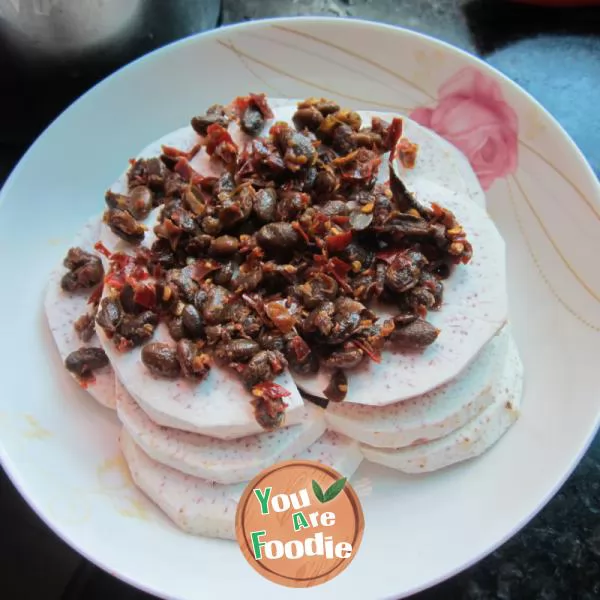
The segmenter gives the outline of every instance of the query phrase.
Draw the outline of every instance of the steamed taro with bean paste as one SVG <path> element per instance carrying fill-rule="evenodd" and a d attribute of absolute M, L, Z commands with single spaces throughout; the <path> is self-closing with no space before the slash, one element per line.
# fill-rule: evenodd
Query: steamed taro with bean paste
<path fill-rule="evenodd" d="M 106 192 L 105 225 L 131 248 L 115 252 L 98 243 L 95 248 L 106 257 L 105 268 L 98 257 L 77 248 L 70 249 L 64 264 L 69 270 L 60 284 L 66 292 L 89 287 L 91 312 L 75 322 L 82 340 L 90 339 L 95 322 L 121 353 L 141 346 L 141 361 L 158 378 L 184 378 L 201 383 L 215 362 L 228 366 L 232 377 L 239 377 L 253 397 L 256 419 L 265 430 L 282 425 L 289 391 L 272 381 L 287 368 L 306 377 L 324 367 L 332 369 L 331 381 L 323 392 L 329 401 L 342 402 L 349 388 L 346 372 L 366 361 L 378 361 L 387 348 L 422 349 L 434 343 L 440 331 L 426 320 L 430 310 L 443 310 L 444 281 L 459 263 L 469 263 L 473 249 L 452 212 L 441 205 L 420 203 L 405 185 L 393 165 L 397 161 L 410 170 L 418 158 L 418 147 L 402 136 L 402 119 L 362 121 L 360 115 L 329 100 L 312 98 L 299 103 L 290 123 L 273 121 L 265 136 L 264 126 L 274 115 L 264 95 L 251 94 L 224 106 L 216 105 L 190 122 L 202 141 L 188 151 L 163 145 L 161 155 L 132 161 L 127 174 L 128 193 Z M 93 371 L 109 362 L 100 348 L 80 348 L 67 358 L 66 367 L 85 381 L 93 379 Z M 189 162 L 202 150 L 222 171 L 217 177 L 196 172 Z M 172 341 L 156 341 L 154 333 L 160 323 L 167 325 Z M 383 184 L 376 179 L 383 160 L 388 160 L 390 179 Z M 235 123 L 245 135 L 245 143 L 234 142 L 228 127 Z M 151 228 L 142 223 L 154 210 L 159 215 Z M 377 317 L 382 305 L 388 317 Z"/>

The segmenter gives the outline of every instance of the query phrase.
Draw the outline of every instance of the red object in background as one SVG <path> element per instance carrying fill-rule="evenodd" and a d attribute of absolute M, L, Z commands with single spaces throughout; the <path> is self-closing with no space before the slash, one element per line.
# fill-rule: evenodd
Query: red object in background
<path fill-rule="evenodd" d="M 509 0 L 516 3 L 529 4 L 541 6 L 555 7 L 559 7 L 563 8 L 568 7 L 578 7 L 600 5 L 600 0 Z"/>

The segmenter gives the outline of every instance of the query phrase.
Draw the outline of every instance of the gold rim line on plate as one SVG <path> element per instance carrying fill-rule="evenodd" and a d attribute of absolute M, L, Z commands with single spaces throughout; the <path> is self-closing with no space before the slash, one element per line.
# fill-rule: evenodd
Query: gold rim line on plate
<path fill-rule="evenodd" d="M 231 51 L 239 57 L 243 57 L 255 63 L 287 77 L 302 84 L 312 88 L 317 88 L 326 92 L 346 97 L 350 100 L 393 110 L 402 113 L 407 112 L 408 108 L 397 105 L 378 102 L 370 99 L 359 97 L 340 92 L 336 90 L 296 76 L 276 66 L 265 62 L 250 55 L 235 47 L 231 41 L 227 42 L 218 40 L 218 43 Z"/>
<path fill-rule="evenodd" d="M 313 35 L 280 25 L 272 25 L 271 28 L 302 37 L 316 42 L 331 48 L 334 48 L 347 55 L 363 62 L 379 70 L 384 72 L 421 92 L 431 100 L 437 100 L 430 93 L 402 75 L 372 60 L 353 51 Z"/>
<path fill-rule="evenodd" d="M 554 297 L 570 314 L 587 327 L 597 332 L 600 332 L 600 326 L 595 325 L 583 317 L 562 298 L 545 273 L 534 251 L 524 227 L 509 179 L 507 179 L 506 184 L 510 201 L 512 205 L 518 227 L 524 240 L 530 256 L 536 268 L 542 279 Z"/>
<path fill-rule="evenodd" d="M 245 69 L 246 69 L 264 85 L 272 89 L 277 93 L 279 97 L 284 98 L 289 98 L 288 94 L 276 86 L 270 83 L 264 78 L 254 69 L 252 67 L 247 59 L 242 55 L 234 49 L 234 52 L 239 60 L 242 64 Z"/>
<path fill-rule="evenodd" d="M 562 252 L 547 229 L 538 213 L 529 199 L 516 175 L 513 175 L 513 179 L 521 194 L 539 225 L 563 263 L 581 285 L 596 301 L 600 302 L 600 295 L 592 289 L 578 273 Z"/>
<path fill-rule="evenodd" d="M 566 175 L 546 158 L 541 153 L 519 137 L 519 143 L 533 153 L 539 158 L 573 188 L 583 201 L 590 209 L 598 220 L 600 220 L 600 207 L 595 206 L 586 196 L 576 184 Z"/>
<path fill-rule="evenodd" d="M 288 42 L 253 33 L 244 33 L 245 37 L 253 38 L 262 41 L 285 47 L 322 60 L 358 75 L 365 79 L 375 82 L 384 87 L 390 88 L 390 85 L 368 73 L 344 64 L 338 61 L 317 52 L 309 50 Z M 416 87 L 413 83 L 407 81 L 411 86 Z"/>

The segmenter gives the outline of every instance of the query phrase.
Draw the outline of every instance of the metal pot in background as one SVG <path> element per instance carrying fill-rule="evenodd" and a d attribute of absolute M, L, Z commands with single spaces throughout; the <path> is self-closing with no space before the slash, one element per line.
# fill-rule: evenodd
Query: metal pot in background
<path fill-rule="evenodd" d="M 0 34 L 11 52 L 30 66 L 40 63 L 49 64 L 63 64 L 80 61 L 109 61 L 120 64 L 174 40 L 217 26 L 220 13 L 221 0 L 0 0 Z"/>
<path fill-rule="evenodd" d="M 82 93 L 117 69 L 142 55 L 171 42 L 196 33 L 218 27 L 222 0 L 0 0 L 0 93 L 3 109 L 0 113 L 0 157 L 7 146 L 20 148 L 31 143 L 44 127 Z"/>

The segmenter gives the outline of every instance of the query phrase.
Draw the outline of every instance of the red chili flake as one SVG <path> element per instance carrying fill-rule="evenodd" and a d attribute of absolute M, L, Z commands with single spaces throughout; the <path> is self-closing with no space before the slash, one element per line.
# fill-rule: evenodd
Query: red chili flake
<path fill-rule="evenodd" d="M 145 280 L 149 278 L 149 272 L 145 267 L 141 265 L 136 265 L 132 270 L 130 274 L 130 278 L 131 278 L 135 281 L 141 281 Z"/>
<path fill-rule="evenodd" d="M 239 166 L 236 172 L 236 182 L 254 173 L 256 169 L 254 163 L 252 159 L 248 159 L 239 163 L 241 166 Z"/>
<path fill-rule="evenodd" d="M 369 343 L 356 339 L 351 341 L 353 344 L 364 351 L 373 361 L 379 364 L 381 361 L 381 357 L 371 346 Z"/>
<path fill-rule="evenodd" d="M 209 189 L 214 185 L 214 181 L 207 182 L 207 180 L 213 180 L 214 178 L 205 177 L 201 175 L 196 171 L 194 170 L 191 177 L 190 182 L 193 186 L 194 185 L 198 186 L 204 189 L 208 188 Z"/>
<path fill-rule="evenodd" d="M 431 204 L 431 210 L 434 218 L 439 220 L 441 222 L 448 228 L 452 228 L 456 223 L 455 217 L 451 211 L 443 208 L 435 202 Z"/>
<path fill-rule="evenodd" d="M 110 273 L 105 277 L 104 281 L 107 286 L 119 290 L 125 285 L 125 278 L 124 274 L 120 273 Z"/>
<path fill-rule="evenodd" d="M 118 252 L 120 253 L 113 253 L 110 258 L 111 268 L 104 280 L 105 284 L 120 290 L 126 282 L 127 272 L 134 263 L 134 258 L 126 254 Z"/>
<path fill-rule="evenodd" d="M 284 371 L 284 366 L 282 362 L 277 358 L 272 358 L 269 362 L 271 368 L 274 374 L 279 374 Z"/>
<path fill-rule="evenodd" d="M 110 259 L 113 270 L 117 269 L 121 270 L 125 268 L 132 263 L 134 259 L 131 256 L 121 252 L 117 252 L 112 254 Z"/>
<path fill-rule="evenodd" d="M 251 93 L 247 96 L 239 97 L 235 98 L 231 104 L 231 106 L 238 117 L 241 117 L 245 111 L 250 105 L 254 105 L 258 109 L 265 119 L 269 119 L 275 117 L 267 102 L 266 95 L 263 93 L 259 94 Z"/>
<path fill-rule="evenodd" d="M 215 176 L 203 176 L 199 175 L 198 178 L 194 177 L 191 182 L 201 187 L 203 191 L 212 192 L 213 187 L 217 182 L 219 178 Z"/>
<path fill-rule="evenodd" d="M 252 244 L 256 242 L 249 236 L 240 236 L 240 244 L 237 251 L 241 254 L 247 254 L 247 260 L 249 261 L 253 259 L 257 258 L 256 255 L 253 255 L 253 250 L 257 247 L 253 247 Z"/>
<path fill-rule="evenodd" d="M 120 337 L 116 346 L 118 352 L 122 352 L 122 353 L 126 352 L 131 348 L 133 347 L 133 342 L 125 338 L 121 337 Z"/>
<path fill-rule="evenodd" d="M 224 143 L 228 145 L 231 145 L 235 153 L 237 153 L 237 147 L 227 130 L 217 123 L 213 123 L 207 128 L 206 145 L 207 152 L 211 157 L 216 152 L 217 147 Z"/>
<path fill-rule="evenodd" d="M 297 221 L 293 221 L 292 226 L 303 238 L 307 244 L 310 243 L 310 238 L 301 226 Z"/>
<path fill-rule="evenodd" d="M 365 148 L 360 148 L 344 156 L 334 159 L 333 164 L 340 169 L 341 178 L 348 181 L 357 182 L 362 182 L 371 180 L 381 164 L 381 159 L 379 155 L 372 151 Z"/>
<path fill-rule="evenodd" d="M 164 274 L 164 270 L 162 266 L 159 264 L 155 264 L 152 268 L 152 276 L 156 279 L 161 279 Z"/>
<path fill-rule="evenodd" d="M 279 121 L 275 123 L 274 123 L 270 129 L 269 132 L 270 136 L 274 138 L 278 137 L 281 133 L 287 131 L 289 128 L 288 124 L 284 122 Z"/>
<path fill-rule="evenodd" d="M 405 254 L 404 250 L 393 249 L 389 250 L 380 251 L 376 253 L 376 258 L 380 260 L 389 264 L 393 263 L 397 257 Z"/>
<path fill-rule="evenodd" d="M 348 292 L 352 292 L 352 289 L 346 281 L 346 274 L 350 271 L 352 267 L 338 257 L 334 257 L 328 260 L 323 256 L 317 255 L 313 255 L 314 264 L 322 265 L 323 270 L 331 274 L 333 277 L 344 290 Z"/>
<path fill-rule="evenodd" d="M 177 158 L 182 157 L 188 160 L 192 160 L 195 155 L 199 152 L 202 147 L 202 144 L 195 144 L 192 149 L 188 151 L 184 151 L 171 146 L 162 145 L 162 152 L 166 155 L 173 158 Z"/>
<path fill-rule="evenodd" d="M 192 168 L 187 159 L 183 157 L 179 157 L 174 167 L 174 171 L 180 175 L 185 181 L 194 183 L 198 181 L 199 179 L 202 180 L 202 175 L 200 174 Z"/>
<path fill-rule="evenodd" d="M 436 281 L 434 280 L 425 280 L 425 281 L 418 284 L 432 291 L 435 291 L 436 287 Z"/>
<path fill-rule="evenodd" d="M 344 225 L 350 222 L 350 218 L 349 216 L 341 215 L 335 215 L 330 218 L 332 222 L 338 225 Z"/>
<path fill-rule="evenodd" d="M 221 268 L 221 265 L 217 262 L 210 259 L 204 260 L 198 260 L 194 263 L 193 268 L 191 275 L 191 278 L 198 283 L 202 282 L 203 279 L 210 273 Z"/>
<path fill-rule="evenodd" d="M 434 202 L 431 205 L 431 209 L 434 216 L 434 217 L 439 218 L 444 216 L 444 209 L 438 204 Z"/>
<path fill-rule="evenodd" d="M 333 235 L 326 236 L 326 241 L 328 250 L 332 252 L 337 252 L 341 251 L 347 247 L 351 243 L 353 236 L 351 231 L 348 231 Z"/>
<path fill-rule="evenodd" d="M 386 138 L 385 143 L 385 147 L 390 150 L 389 161 L 390 163 L 394 160 L 397 149 L 397 146 L 403 132 L 403 123 L 402 119 L 394 118 L 391 123 L 388 129 Z"/>
<path fill-rule="evenodd" d="M 87 303 L 93 305 L 98 303 L 99 302 L 102 295 L 103 287 L 103 285 L 98 285 L 91 293 L 88 299 Z"/>
<path fill-rule="evenodd" d="M 246 370 L 247 366 L 247 365 L 241 363 L 233 362 L 229 364 L 229 367 L 236 371 L 237 373 L 241 374 Z"/>
<path fill-rule="evenodd" d="M 254 246 L 250 251 L 245 261 L 250 265 L 258 262 L 263 259 L 265 255 L 265 251 L 258 246 Z M 250 246 L 247 247 L 250 248 Z"/>
<path fill-rule="evenodd" d="M 250 96 L 237 96 L 231 103 L 231 107 L 233 111 L 236 116 L 241 117 L 244 112 L 250 104 L 251 100 Z"/>
<path fill-rule="evenodd" d="M 334 257 L 329 260 L 333 272 L 345 275 L 352 269 L 351 265 L 350 265 L 338 257 Z"/>
<path fill-rule="evenodd" d="M 169 218 L 165 218 L 162 223 L 161 223 L 154 228 L 156 235 L 160 238 L 166 239 L 169 243 L 172 249 L 175 250 L 179 243 L 183 230 Z"/>
<path fill-rule="evenodd" d="M 330 221 L 330 217 L 329 217 L 323 213 L 319 212 L 314 215 L 311 224 L 314 227 L 324 226 L 324 225 L 329 223 Z"/>
<path fill-rule="evenodd" d="M 147 309 L 153 309 L 156 305 L 156 293 L 155 286 L 151 284 L 138 284 L 134 289 L 134 302 Z"/>
<path fill-rule="evenodd" d="M 350 285 L 346 282 L 344 278 L 335 272 L 332 272 L 332 275 L 334 278 L 338 283 L 343 290 L 347 292 L 352 292 L 352 289 Z"/>
<path fill-rule="evenodd" d="M 309 230 L 309 234 L 314 237 L 316 242 L 322 241 L 320 238 L 327 234 L 330 223 L 331 222 L 329 217 L 321 213 L 316 213 L 313 217 L 310 223 Z"/>
<path fill-rule="evenodd" d="M 110 259 L 111 257 L 111 253 L 100 240 L 94 245 L 94 249 L 101 254 Z"/>
<path fill-rule="evenodd" d="M 291 396 L 291 392 L 290 392 L 278 384 L 271 381 L 266 381 L 255 385 L 252 389 L 253 395 L 259 397 L 271 400 L 275 400 L 290 396 Z M 277 412 L 284 412 L 282 410 Z"/>
<path fill-rule="evenodd" d="M 80 378 L 79 377 L 78 382 L 82 389 L 87 390 L 89 386 L 94 384 L 96 383 L 96 379 L 94 375 L 92 375 L 94 374 L 90 375 L 85 378 Z"/>
<path fill-rule="evenodd" d="M 274 114 L 268 104 L 265 93 L 258 94 L 250 93 L 249 96 L 254 102 L 260 111 L 263 116 L 267 119 L 273 118 Z"/>
<path fill-rule="evenodd" d="M 404 168 L 409 169 L 414 169 L 416 162 L 418 149 L 418 145 L 409 141 L 408 139 L 401 139 L 399 143 L 396 146 L 396 151 L 397 149 L 399 159 Z"/>
<path fill-rule="evenodd" d="M 252 308 L 256 311 L 259 316 L 264 320 L 265 316 L 264 306 L 262 300 L 259 298 L 254 298 L 247 294 L 243 293 L 241 296 L 244 301 Z"/>
<path fill-rule="evenodd" d="M 308 345 L 301 336 L 295 336 L 289 343 L 290 347 L 294 352 L 296 357 L 299 362 L 303 362 L 311 353 L 310 347 Z"/>

